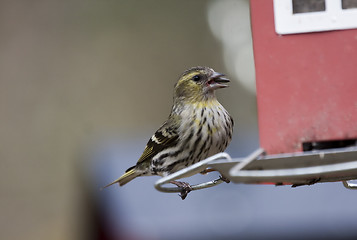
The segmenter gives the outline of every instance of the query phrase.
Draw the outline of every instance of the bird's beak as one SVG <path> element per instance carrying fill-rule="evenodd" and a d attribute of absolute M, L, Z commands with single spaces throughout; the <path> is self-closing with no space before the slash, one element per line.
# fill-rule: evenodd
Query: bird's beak
<path fill-rule="evenodd" d="M 210 89 L 215 90 L 215 89 L 228 87 L 229 86 L 225 83 L 229 83 L 230 81 L 230 80 L 226 78 L 224 74 L 216 72 L 214 72 L 209 78 L 207 84 L 209 88 Z"/>

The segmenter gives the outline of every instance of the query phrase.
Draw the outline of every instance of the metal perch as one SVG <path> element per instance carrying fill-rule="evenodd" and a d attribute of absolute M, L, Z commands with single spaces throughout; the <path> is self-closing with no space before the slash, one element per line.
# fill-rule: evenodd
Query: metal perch
<path fill-rule="evenodd" d="M 290 185 L 294 187 L 305 185 L 310 185 L 322 182 L 335 182 L 342 181 L 344 186 L 349 189 L 357 189 L 357 184 L 349 181 L 357 178 L 357 147 L 347 147 L 345 148 L 340 148 L 316 151 L 311 151 L 287 154 L 264 155 L 264 149 L 258 149 L 246 158 L 238 158 L 232 159 L 228 153 L 219 153 L 182 170 L 160 179 L 155 184 L 155 188 L 162 192 L 181 192 L 182 189 L 178 187 L 168 187 L 163 185 L 168 184 L 172 181 L 182 178 L 188 177 L 201 172 L 209 168 L 218 171 L 223 177 L 214 180 L 191 186 L 191 191 L 212 187 L 224 182 L 225 178 L 235 183 L 260 184 Z"/>

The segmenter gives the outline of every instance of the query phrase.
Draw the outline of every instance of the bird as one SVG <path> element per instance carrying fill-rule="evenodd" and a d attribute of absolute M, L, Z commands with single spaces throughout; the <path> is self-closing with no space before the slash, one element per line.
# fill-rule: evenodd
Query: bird
<path fill-rule="evenodd" d="M 182 73 L 174 87 L 173 102 L 170 114 L 167 119 L 150 138 L 141 156 L 135 165 L 127 169 L 123 175 L 111 183 L 105 186 L 104 188 L 117 183 L 122 186 L 139 176 L 147 176 L 158 175 L 164 177 L 200 161 L 206 158 L 225 150 L 231 141 L 233 132 L 234 123 L 233 119 L 226 109 L 218 102 L 215 93 L 216 89 L 226 88 L 230 80 L 226 78 L 224 74 L 214 71 L 211 67 L 197 66 L 186 70 Z M 181 189 L 181 198 L 185 199 L 187 195 L 192 189 L 188 183 L 176 181 L 170 181 Z M 228 182 L 227 178 L 222 178 Z"/>

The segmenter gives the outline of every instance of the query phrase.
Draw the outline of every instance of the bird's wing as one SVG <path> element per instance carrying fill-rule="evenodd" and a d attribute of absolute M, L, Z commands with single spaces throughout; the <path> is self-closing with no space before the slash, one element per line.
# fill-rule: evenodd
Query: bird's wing
<path fill-rule="evenodd" d="M 138 161 L 138 163 L 141 163 L 145 161 L 150 159 L 151 160 L 155 155 L 163 150 L 174 146 L 178 143 L 179 139 L 178 130 L 177 132 L 177 127 L 167 122 L 161 126 L 154 134 L 150 139 L 147 144 L 142 155 Z"/>

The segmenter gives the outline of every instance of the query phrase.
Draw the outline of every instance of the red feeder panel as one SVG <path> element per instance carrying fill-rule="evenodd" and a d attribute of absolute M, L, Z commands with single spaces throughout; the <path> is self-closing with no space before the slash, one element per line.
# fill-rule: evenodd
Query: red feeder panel
<path fill-rule="evenodd" d="M 276 34 L 274 23 L 274 13 L 273 0 L 251 0 L 251 17 L 256 75 L 259 125 L 260 144 L 268 154 L 287 153 L 302 151 L 304 143 L 338 140 L 357 139 L 357 29 L 285 35 Z"/>

